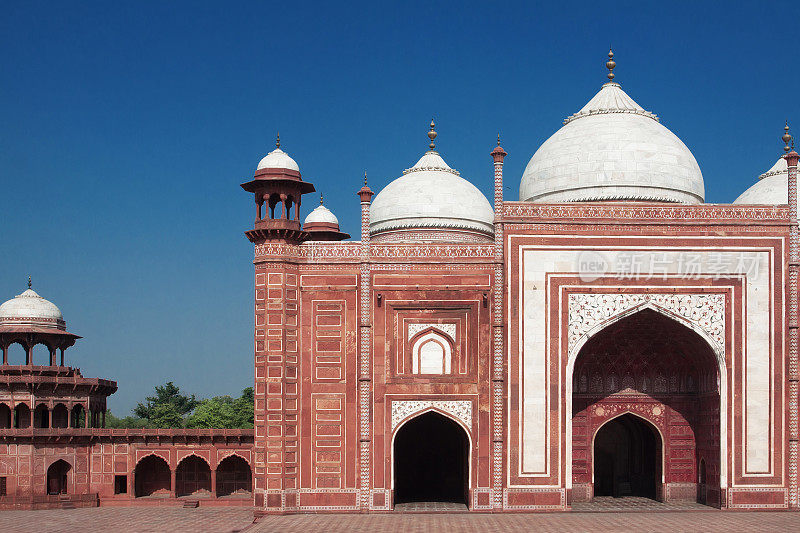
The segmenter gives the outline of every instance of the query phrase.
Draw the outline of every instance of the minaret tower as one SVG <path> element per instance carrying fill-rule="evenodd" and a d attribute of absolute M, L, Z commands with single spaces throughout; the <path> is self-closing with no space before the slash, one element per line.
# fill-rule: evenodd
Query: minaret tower
<path fill-rule="evenodd" d="M 278 134 L 276 142 L 276 149 L 265 156 L 260 162 L 252 180 L 241 185 L 244 190 L 253 193 L 256 206 L 256 216 L 253 229 L 246 232 L 247 237 L 254 243 L 259 244 L 269 241 L 275 241 L 298 244 L 308 236 L 301 229 L 300 209 L 302 195 L 316 190 L 313 184 L 303 181 L 297 163 L 280 148 L 280 138 Z"/>

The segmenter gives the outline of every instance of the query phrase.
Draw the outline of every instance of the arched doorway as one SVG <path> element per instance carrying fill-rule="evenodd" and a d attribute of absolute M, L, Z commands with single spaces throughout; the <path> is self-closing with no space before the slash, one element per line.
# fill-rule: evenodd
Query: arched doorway
<path fill-rule="evenodd" d="M 34 412 L 34 427 L 37 428 L 44 429 L 49 427 L 49 422 L 50 414 L 48 409 L 45 404 L 39 404 L 36 408 Z"/>
<path fill-rule="evenodd" d="M 171 475 L 168 463 L 161 457 L 154 455 L 149 455 L 140 461 L 136 466 L 134 475 L 135 487 L 135 496 L 140 497 L 157 495 L 158 496 L 170 496 Z"/>
<path fill-rule="evenodd" d="M 216 492 L 218 497 L 236 495 L 249 496 L 252 491 L 252 478 L 251 469 L 248 463 L 242 458 L 237 455 L 232 455 L 227 457 L 218 464 L 216 472 Z"/>
<path fill-rule="evenodd" d="M 12 426 L 12 415 L 11 410 L 6 404 L 0 403 L 0 428 L 5 429 L 10 429 Z"/>
<path fill-rule="evenodd" d="M 68 475 L 72 465 L 63 460 L 59 459 L 50 466 L 47 471 L 47 493 L 51 495 L 64 494 L 68 493 Z"/>
<path fill-rule="evenodd" d="M 52 412 L 52 421 L 51 426 L 54 428 L 67 428 L 68 426 L 69 413 L 65 405 L 59 402 L 54 408 Z"/>
<path fill-rule="evenodd" d="M 394 458 L 393 463 L 394 485 L 394 503 L 419 502 L 450 502 L 468 504 L 469 472 L 469 440 L 465 431 L 457 422 L 436 412 L 431 411 L 411 419 L 398 429 L 394 439 Z"/>
<path fill-rule="evenodd" d="M 31 424 L 31 411 L 27 404 L 21 403 L 16 406 L 14 410 L 14 427 L 18 429 L 30 428 Z"/>
<path fill-rule="evenodd" d="M 596 432 L 594 444 L 594 496 L 639 496 L 655 499 L 660 491 L 662 452 L 661 438 L 655 427 L 642 419 L 631 414 L 625 414 L 607 422 Z"/>
<path fill-rule="evenodd" d="M 189 455 L 180 462 L 176 470 L 176 497 L 190 495 L 200 491 L 204 491 L 210 494 L 211 490 L 211 473 L 210 468 L 207 462 L 201 458 L 195 455 Z"/>
<path fill-rule="evenodd" d="M 646 308 L 611 323 L 588 339 L 576 355 L 572 376 L 572 502 L 586 501 L 601 495 L 641 495 L 665 501 L 698 501 L 700 481 L 700 456 L 705 458 L 705 483 L 708 505 L 720 504 L 720 380 L 716 353 L 707 340 L 697 332 L 663 312 Z M 651 467 L 646 464 L 630 465 L 628 472 L 637 477 L 622 483 L 614 479 L 623 465 L 616 463 L 624 448 L 632 454 L 641 454 L 641 460 L 659 455 L 652 450 L 659 447 L 662 460 Z M 643 486 L 653 469 L 661 479 Z M 616 474 L 609 473 L 612 466 L 618 469 Z M 629 412 L 635 413 L 625 418 L 619 416 Z M 608 422 L 617 417 L 621 419 L 614 423 Z"/>

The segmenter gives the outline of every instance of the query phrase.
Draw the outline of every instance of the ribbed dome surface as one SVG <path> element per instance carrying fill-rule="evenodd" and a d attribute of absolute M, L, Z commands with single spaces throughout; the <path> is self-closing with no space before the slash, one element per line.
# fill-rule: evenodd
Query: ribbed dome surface
<path fill-rule="evenodd" d="M 31 325 L 64 329 L 64 321 L 61 311 L 56 305 L 40 296 L 30 288 L 0 306 L 0 325 Z"/>
<path fill-rule="evenodd" d="M 681 140 L 660 123 L 657 116 L 643 109 L 616 83 L 607 83 L 582 109 L 565 120 L 564 126 L 543 143 L 530 160 L 523 174 L 520 187 L 520 200 L 539 202 L 564 202 L 616 200 L 700 203 L 704 200 L 704 186 L 702 174 L 694 157 Z"/>
<path fill-rule="evenodd" d="M 377 195 L 371 205 L 370 223 L 371 233 L 377 234 L 383 231 L 414 228 L 421 229 L 465 230 L 489 235 L 493 234 L 494 213 L 486 197 L 472 184 L 447 165 L 441 156 L 436 151 L 428 151 L 413 167 L 404 171 L 403 175 L 390 183 Z"/>

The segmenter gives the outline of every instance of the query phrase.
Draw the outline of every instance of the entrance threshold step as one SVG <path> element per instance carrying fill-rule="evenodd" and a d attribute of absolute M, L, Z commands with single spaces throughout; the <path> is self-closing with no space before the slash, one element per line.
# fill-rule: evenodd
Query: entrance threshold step
<path fill-rule="evenodd" d="M 394 512 L 407 513 L 468 513 L 469 509 L 464 503 L 448 502 L 407 502 L 394 505 Z"/>

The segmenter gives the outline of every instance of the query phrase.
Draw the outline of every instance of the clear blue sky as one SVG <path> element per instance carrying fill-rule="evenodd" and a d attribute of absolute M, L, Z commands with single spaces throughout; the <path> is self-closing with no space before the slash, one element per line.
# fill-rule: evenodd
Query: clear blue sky
<path fill-rule="evenodd" d="M 508 154 L 506 169 L 507 198 L 516 200 L 521 172 L 539 145 L 593 96 L 605 79 L 605 53 L 614 44 L 617 80 L 640 105 L 658 114 L 693 152 L 704 174 L 708 202 L 730 202 L 773 164 L 782 151 L 779 141 L 784 119 L 799 123 L 798 2 L 476 2 L 470 8 L 460 2 L 272 2 L 5 2 L 0 21 L 0 301 L 22 292 L 30 273 L 36 290 L 62 308 L 70 330 L 85 337 L 66 355 L 85 375 L 117 379 L 120 389 L 110 400 L 111 409 L 122 416 L 157 384 L 170 380 L 198 395 L 235 394 L 252 383 L 252 246 L 243 235 L 254 219 L 251 196 L 239 188 L 273 144 L 276 130 L 306 179 L 314 183 L 347 231 L 359 238 L 357 190 L 366 169 L 376 191 L 414 163 L 427 146 L 427 123 L 436 116 L 439 148 L 447 162 L 491 195 L 491 151 L 498 129 Z"/>

